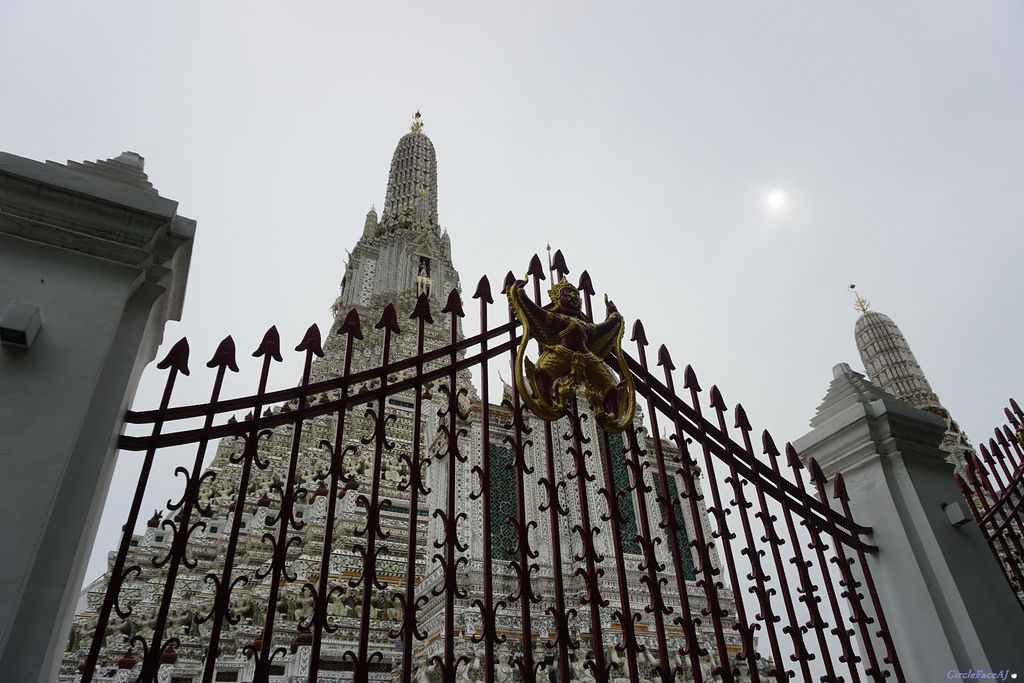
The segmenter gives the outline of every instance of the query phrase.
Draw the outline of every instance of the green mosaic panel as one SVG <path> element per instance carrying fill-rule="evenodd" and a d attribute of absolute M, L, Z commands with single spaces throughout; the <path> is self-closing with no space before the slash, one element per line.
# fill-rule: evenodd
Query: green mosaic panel
<path fill-rule="evenodd" d="M 387 505 L 381 505 L 381 511 L 387 513 L 393 513 L 405 515 L 409 515 L 409 508 L 405 506 Z M 356 500 L 356 506 L 365 509 L 366 505 L 362 499 Z M 428 516 L 428 511 L 424 509 L 419 509 L 417 515 L 423 517 Z"/>
<path fill-rule="evenodd" d="M 618 499 L 619 512 L 623 520 L 621 531 L 622 548 L 625 553 L 642 554 L 642 547 L 634 538 L 638 533 L 634 501 L 632 493 L 627 491 L 629 484 L 629 473 L 627 468 L 622 434 L 611 434 L 607 436 L 611 452 L 610 457 L 613 481 L 617 493 L 628 492 Z"/>
<path fill-rule="evenodd" d="M 489 443 L 490 498 L 491 540 L 491 558 L 498 560 L 511 560 L 516 558 L 512 550 L 515 543 L 515 531 L 512 521 L 515 517 L 515 474 L 512 469 L 513 455 L 511 448 Z"/>
<path fill-rule="evenodd" d="M 686 530 L 685 520 L 679 498 L 676 480 L 673 476 L 668 476 L 669 501 L 672 501 L 672 506 L 679 529 L 677 539 L 680 550 L 682 564 L 684 575 L 687 580 L 695 580 L 694 564 Z M 658 495 L 658 504 L 663 520 L 667 521 L 665 509 L 662 503 L 660 480 L 655 476 L 655 488 Z"/>

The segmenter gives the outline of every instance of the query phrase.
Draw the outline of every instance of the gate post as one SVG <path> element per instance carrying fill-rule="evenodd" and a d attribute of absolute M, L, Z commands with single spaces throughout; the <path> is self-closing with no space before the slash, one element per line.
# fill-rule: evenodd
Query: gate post
<path fill-rule="evenodd" d="M 953 477 L 954 466 L 945 461 L 945 452 L 939 449 L 946 423 L 937 415 L 903 404 L 842 363 L 833 367 L 834 378 L 811 424 L 814 430 L 792 443 L 805 464 L 812 456 L 828 476 L 842 472 L 854 521 L 873 528 L 866 540 L 880 549 L 866 557 L 907 681 L 944 681 L 951 671 L 964 673 L 970 669 L 997 672 L 1006 669 L 1024 674 L 1024 651 L 1020 647 L 1020 634 L 1024 632 L 1024 615 L 975 523 L 956 524 L 960 510 L 971 516 Z"/>
<path fill-rule="evenodd" d="M 4 327 L 4 344 L 0 349 L 0 563 L 0 672 L 9 681 L 54 681 L 56 677 L 113 470 L 114 449 L 123 412 L 131 402 L 143 367 L 155 356 L 167 320 L 180 317 L 196 222 L 177 215 L 177 202 L 158 196 L 143 172 L 143 159 L 128 151 L 115 159 L 93 163 L 45 164 L 0 152 L 0 327 Z M 8 322 L 16 327 L 28 320 L 27 335 L 6 332 Z"/>

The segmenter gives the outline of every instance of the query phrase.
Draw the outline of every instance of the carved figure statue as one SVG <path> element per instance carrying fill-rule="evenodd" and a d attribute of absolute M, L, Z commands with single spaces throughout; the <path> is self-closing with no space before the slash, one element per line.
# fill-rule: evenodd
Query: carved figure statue
<path fill-rule="evenodd" d="M 82 635 L 80 628 L 77 624 L 72 626 L 67 646 L 65 651 L 73 652 L 78 650 L 81 645 Z"/>
<path fill-rule="evenodd" d="M 429 265 L 424 257 L 420 257 L 418 268 L 418 273 L 415 279 L 417 288 L 417 295 L 425 294 L 429 296 L 432 289 L 432 282 L 429 276 Z"/>
<path fill-rule="evenodd" d="M 616 646 L 613 645 L 609 647 L 609 654 L 608 659 L 609 663 L 613 665 L 609 679 L 615 683 L 625 683 L 629 681 L 629 675 L 626 664 L 620 655 Z"/>
<path fill-rule="evenodd" d="M 471 612 L 465 612 L 463 618 L 463 626 L 464 634 L 467 636 L 473 635 L 477 633 L 476 615 Z"/>
<path fill-rule="evenodd" d="M 282 595 L 278 597 L 277 607 L 277 611 L 281 617 L 290 620 L 295 620 L 295 601 L 287 595 Z"/>
<path fill-rule="evenodd" d="M 388 618 L 397 621 L 401 621 L 403 614 L 402 604 L 397 595 L 391 599 L 391 607 L 388 611 Z"/>
<path fill-rule="evenodd" d="M 427 660 L 422 660 L 414 672 L 414 679 L 415 683 L 432 683 L 436 678 L 436 668 Z"/>
<path fill-rule="evenodd" d="M 495 668 L 495 678 L 498 683 L 508 683 L 513 680 L 513 671 L 507 660 L 503 657 L 500 657 L 496 667 Z"/>
<path fill-rule="evenodd" d="M 582 647 L 573 651 L 570 670 L 570 679 L 581 681 L 595 681 L 594 676 L 590 668 L 585 666 L 588 660 L 588 656 Z"/>
<path fill-rule="evenodd" d="M 303 623 L 308 619 L 313 616 L 314 608 L 314 602 L 312 597 L 305 594 L 298 599 L 298 603 L 295 609 L 295 618 L 299 623 Z"/>
<path fill-rule="evenodd" d="M 172 609 L 167 621 L 167 633 L 179 636 L 192 636 L 200 634 L 200 629 L 196 621 L 198 615 L 196 610 L 191 607 L 185 607 L 180 609 L 176 608 Z"/>
<path fill-rule="evenodd" d="M 241 623 L 249 625 L 258 626 L 263 625 L 264 621 L 263 616 L 263 611 L 259 603 L 253 600 L 251 596 L 249 596 L 239 602 L 239 607 L 232 610 L 241 619 Z"/>
<path fill-rule="evenodd" d="M 520 394 L 533 412 L 543 419 L 554 420 L 563 416 L 578 387 L 583 385 L 598 422 L 606 432 L 615 433 L 623 431 L 632 420 L 635 404 L 633 385 L 621 350 L 624 322 L 613 303 L 606 298 L 606 320 L 595 324 L 581 308 L 580 292 L 563 277 L 549 292 L 551 303 L 541 308 L 524 293 L 525 280 L 517 282 L 508 288 L 509 304 L 523 326 L 523 336 L 516 359 L 516 381 Z M 530 339 L 535 339 L 541 350 L 536 366 L 524 355 Z M 604 359 L 614 353 L 623 378 L 618 382 Z"/>
<path fill-rule="evenodd" d="M 646 676 L 641 668 L 640 683 L 650 683 L 654 678 L 653 669 L 661 664 L 652 647 L 648 646 L 640 656 L 640 662 L 646 669 Z"/>

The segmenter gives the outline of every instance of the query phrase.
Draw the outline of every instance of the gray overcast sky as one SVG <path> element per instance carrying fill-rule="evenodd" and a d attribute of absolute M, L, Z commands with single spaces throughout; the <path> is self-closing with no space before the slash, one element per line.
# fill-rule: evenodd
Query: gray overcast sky
<path fill-rule="evenodd" d="M 574 276 L 587 267 L 600 294 L 607 291 L 628 319 L 643 318 L 652 344 L 667 343 L 679 368 L 692 363 L 706 389 L 717 382 L 729 404 L 742 401 L 756 428 L 769 427 L 780 443 L 802 435 L 840 360 L 862 368 L 854 345 L 851 283 L 900 325 L 937 393 L 976 444 L 990 435 L 1010 394 L 1024 397 L 1021 301 L 1021 183 L 1024 167 L 1024 7 L 1018 2 L 744 2 L 475 4 L 463 3 L 132 2 L 7 2 L 0 11 L 0 127 L 3 150 L 34 159 L 91 160 L 137 150 L 155 187 L 199 223 L 183 319 L 167 327 L 168 344 L 187 334 L 193 348 L 193 375 L 178 400 L 204 401 L 211 386 L 205 363 L 223 335 L 233 334 L 243 362 L 272 323 L 294 347 L 311 321 L 326 327 L 345 261 L 371 204 L 382 205 L 391 153 L 418 108 L 438 152 L 440 221 L 448 229 L 467 298 L 482 273 L 497 285 L 509 268 L 519 273 L 547 241 L 564 252 Z M 146 376 L 136 406 L 155 407 L 162 376 Z M 256 383 L 256 362 L 249 358 L 233 391 L 248 394 Z M 766 212 L 763 196 L 775 188 L 789 196 L 784 212 Z M 294 384 L 301 367 L 294 361 L 276 375 L 276 387 Z M 104 545 L 111 549 L 124 512 L 104 521 Z"/>

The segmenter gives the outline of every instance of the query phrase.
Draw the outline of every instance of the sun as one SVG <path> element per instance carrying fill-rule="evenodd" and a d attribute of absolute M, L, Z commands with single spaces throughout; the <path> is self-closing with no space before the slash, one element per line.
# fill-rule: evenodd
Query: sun
<path fill-rule="evenodd" d="M 775 189 L 765 193 L 763 200 L 763 206 L 769 213 L 776 214 L 783 213 L 788 207 L 789 203 L 787 193 L 780 189 Z"/>

